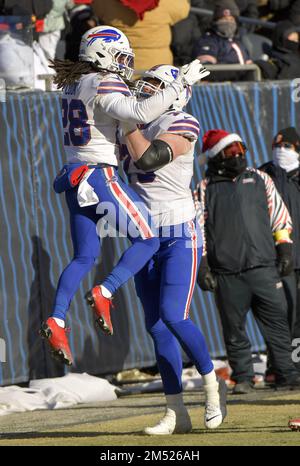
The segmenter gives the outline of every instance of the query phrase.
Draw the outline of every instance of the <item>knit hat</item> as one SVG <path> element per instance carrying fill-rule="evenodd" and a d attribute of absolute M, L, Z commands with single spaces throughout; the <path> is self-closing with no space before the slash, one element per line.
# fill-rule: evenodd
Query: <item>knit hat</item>
<path fill-rule="evenodd" d="M 233 16 L 237 18 L 240 14 L 239 8 L 234 0 L 221 0 L 216 3 L 214 11 L 213 20 L 214 21 L 216 21 L 221 18 L 225 16 Z"/>
<path fill-rule="evenodd" d="M 295 145 L 295 146 L 299 151 L 300 147 L 300 137 L 298 133 L 297 132 L 295 127 L 289 127 L 283 129 L 278 132 L 274 138 L 274 142 L 277 143 L 282 142 L 286 142 Z"/>
<path fill-rule="evenodd" d="M 234 142 L 243 142 L 241 138 L 238 134 L 234 133 L 229 133 L 226 131 L 219 129 L 214 129 L 206 132 L 203 137 L 202 140 L 203 143 L 202 152 L 207 152 L 208 157 L 211 158 L 215 156 L 227 146 Z"/>

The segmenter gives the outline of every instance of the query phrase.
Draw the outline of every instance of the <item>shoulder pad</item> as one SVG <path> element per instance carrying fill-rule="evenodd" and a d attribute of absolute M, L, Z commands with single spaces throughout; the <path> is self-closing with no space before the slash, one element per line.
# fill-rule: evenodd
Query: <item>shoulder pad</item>
<path fill-rule="evenodd" d="M 112 93 L 120 93 L 127 96 L 131 96 L 132 95 L 128 87 L 122 79 L 122 78 L 115 74 L 108 74 L 103 77 L 102 78 L 99 83 L 97 89 L 97 94 L 102 95 L 106 95 Z"/>
<path fill-rule="evenodd" d="M 166 132 L 169 132 L 187 137 L 190 139 L 194 140 L 198 139 L 200 130 L 200 126 L 197 120 L 193 116 L 183 112 L 177 112 L 170 116 L 170 120 L 169 125 Z"/>

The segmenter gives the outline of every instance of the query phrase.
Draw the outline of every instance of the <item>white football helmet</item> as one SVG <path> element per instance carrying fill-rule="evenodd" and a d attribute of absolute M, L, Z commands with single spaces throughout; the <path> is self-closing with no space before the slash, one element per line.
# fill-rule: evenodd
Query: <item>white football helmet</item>
<path fill-rule="evenodd" d="M 93 63 L 96 69 L 103 70 L 108 70 L 116 73 L 127 79 L 131 79 L 134 69 L 134 53 L 125 34 L 116 28 L 109 26 L 97 26 L 87 31 L 83 36 L 81 40 L 79 55 L 79 60 L 81 61 Z"/>
<path fill-rule="evenodd" d="M 158 92 L 177 78 L 179 71 L 177 67 L 169 65 L 157 65 L 143 73 L 141 79 L 137 81 L 135 86 L 136 90 L 136 96 L 139 98 L 146 98 Z M 179 96 L 170 108 L 177 111 L 182 110 L 182 108 L 186 106 L 192 95 L 192 90 L 191 86 L 186 86 Z M 151 78 L 158 80 L 157 84 L 153 84 L 147 81 Z"/>

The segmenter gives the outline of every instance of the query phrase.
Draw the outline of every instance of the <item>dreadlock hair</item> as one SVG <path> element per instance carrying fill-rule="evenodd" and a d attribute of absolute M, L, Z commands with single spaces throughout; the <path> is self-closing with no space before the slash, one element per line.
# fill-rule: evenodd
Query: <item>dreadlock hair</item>
<path fill-rule="evenodd" d="M 93 67 L 93 64 L 88 62 L 75 62 L 68 60 L 55 59 L 50 61 L 50 68 L 54 69 L 56 73 L 53 80 L 56 85 L 57 83 L 57 88 L 61 89 L 67 86 L 67 85 L 71 85 L 76 81 L 83 75 L 99 71 Z"/>
<path fill-rule="evenodd" d="M 103 69 L 99 70 L 93 63 L 87 62 L 79 62 L 81 61 L 74 62 L 68 59 L 64 60 L 58 59 L 50 60 L 49 67 L 54 69 L 56 73 L 53 79 L 53 81 L 57 86 L 58 89 L 62 89 L 67 86 L 71 85 L 79 79 L 82 75 L 92 73 L 98 72 L 102 72 L 111 73 L 111 71 Z M 135 90 L 135 82 L 131 81 L 127 79 L 123 78 L 123 80 L 128 86 L 130 90 Z"/>

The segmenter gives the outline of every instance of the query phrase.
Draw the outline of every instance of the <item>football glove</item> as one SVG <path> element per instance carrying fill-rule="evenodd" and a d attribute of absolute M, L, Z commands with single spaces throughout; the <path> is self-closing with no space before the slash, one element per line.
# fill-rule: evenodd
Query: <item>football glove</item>
<path fill-rule="evenodd" d="M 191 62 L 181 67 L 179 73 L 179 77 L 176 79 L 181 79 L 182 82 L 184 86 L 192 85 L 210 75 L 210 71 L 209 71 L 201 64 L 200 60 L 196 59 Z"/>
<path fill-rule="evenodd" d="M 213 292 L 216 288 L 217 286 L 217 282 L 216 278 L 210 270 L 210 269 L 208 265 L 207 258 L 206 256 L 202 256 L 200 266 L 198 271 L 197 282 L 200 287 L 203 291 L 209 291 Z"/>
<path fill-rule="evenodd" d="M 292 243 L 287 243 L 283 242 L 285 243 L 280 243 L 276 246 L 277 256 L 277 267 L 281 278 L 291 274 L 293 271 L 292 249 Z"/>

